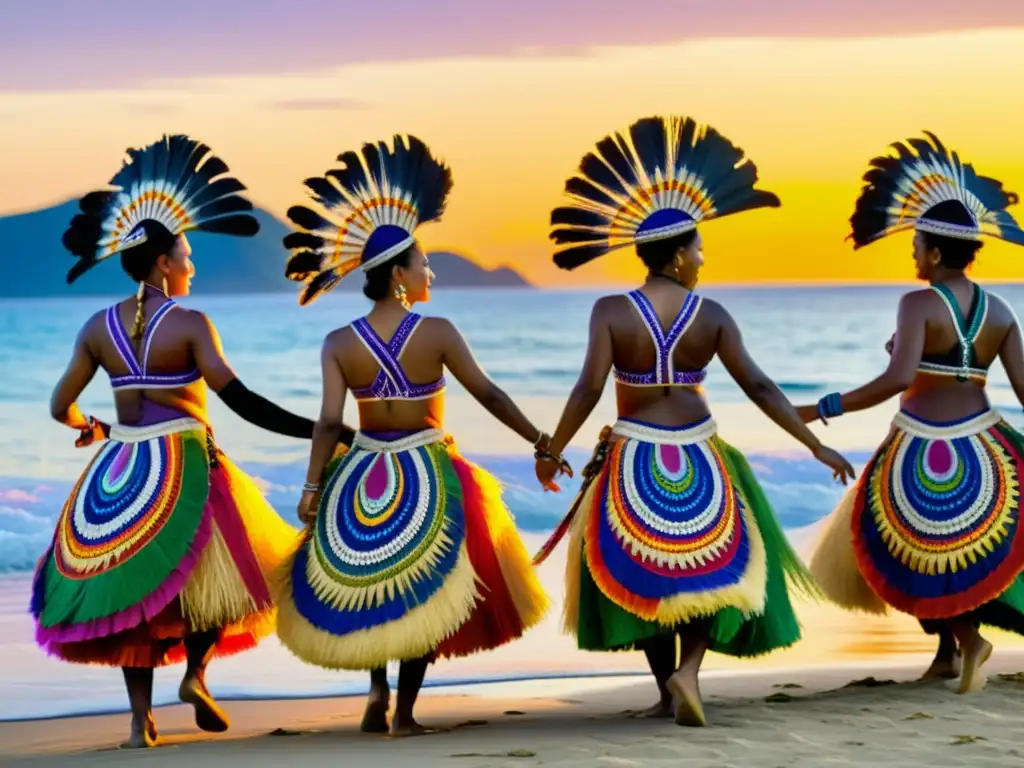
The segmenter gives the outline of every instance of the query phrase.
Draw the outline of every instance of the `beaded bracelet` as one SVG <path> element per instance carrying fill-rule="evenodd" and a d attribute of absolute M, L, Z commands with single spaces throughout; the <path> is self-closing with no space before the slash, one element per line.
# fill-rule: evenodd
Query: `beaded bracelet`
<path fill-rule="evenodd" d="M 844 412 L 841 400 L 841 395 L 837 392 L 826 395 L 819 400 L 817 406 L 818 415 L 823 424 L 827 425 L 829 419 L 843 415 Z"/>
<path fill-rule="evenodd" d="M 535 460 L 549 460 L 553 461 L 563 468 L 571 468 L 567 461 L 560 455 L 553 452 L 548 449 L 538 449 L 534 453 Z"/>

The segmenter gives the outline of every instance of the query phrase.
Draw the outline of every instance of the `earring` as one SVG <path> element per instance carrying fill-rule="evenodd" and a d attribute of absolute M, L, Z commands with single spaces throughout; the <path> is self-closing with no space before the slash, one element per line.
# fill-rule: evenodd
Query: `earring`
<path fill-rule="evenodd" d="M 394 294 L 396 299 L 400 302 L 404 309 L 408 310 L 411 308 L 407 298 L 407 291 L 404 285 L 400 284 L 395 289 Z"/>
<path fill-rule="evenodd" d="M 169 298 L 168 284 L 166 276 L 163 276 L 162 281 L 162 287 L 164 295 Z"/>

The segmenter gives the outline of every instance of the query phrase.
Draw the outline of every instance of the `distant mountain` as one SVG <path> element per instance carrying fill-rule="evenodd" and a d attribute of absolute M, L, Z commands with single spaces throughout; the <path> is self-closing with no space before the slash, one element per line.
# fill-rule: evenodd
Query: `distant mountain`
<path fill-rule="evenodd" d="M 435 274 L 435 290 L 442 290 L 446 287 L 513 288 L 526 288 L 533 287 L 520 274 L 510 268 L 502 267 L 491 270 L 485 269 L 466 258 L 455 253 L 438 251 L 428 253 L 431 271 Z M 342 283 L 340 288 L 350 290 L 361 290 L 364 282 L 354 277 Z"/>
<path fill-rule="evenodd" d="M 0 283 L 0 298 L 23 297 L 106 295 L 122 292 L 129 285 L 116 256 L 109 263 L 96 266 L 69 287 L 66 283 L 66 272 L 76 260 L 62 246 L 61 237 L 78 209 L 76 200 L 45 209 L 0 218 L 0 265 L 4 278 Z M 283 276 L 286 257 L 281 241 L 288 230 L 282 222 L 267 212 L 258 209 L 254 212 L 261 224 L 261 232 L 255 238 L 237 238 L 190 232 L 189 239 L 194 252 L 197 274 L 194 289 L 197 294 L 219 294 L 296 292 L 299 286 Z M 431 267 L 437 276 L 439 289 L 446 287 L 528 287 L 529 283 L 513 270 L 506 268 L 487 270 L 456 253 L 430 253 Z M 363 282 L 354 276 L 341 284 L 346 289 L 359 290 Z"/>

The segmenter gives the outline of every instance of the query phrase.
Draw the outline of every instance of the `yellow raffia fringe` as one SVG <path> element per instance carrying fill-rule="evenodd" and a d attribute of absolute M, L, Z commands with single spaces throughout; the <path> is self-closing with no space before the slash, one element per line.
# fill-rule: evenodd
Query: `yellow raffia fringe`
<path fill-rule="evenodd" d="M 660 623 L 670 626 L 702 616 L 712 615 L 725 607 L 734 607 L 749 615 L 758 615 L 764 612 L 766 598 L 767 568 L 765 545 L 753 515 L 744 504 L 742 511 L 750 542 L 750 556 L 745 574 L 739 583 L 700 593 L 682 593 L 660 600 L 655 619 Z"/>
<path fill-rule="evenodd" d="M 494 476 L 473 464 L 468 462 L 472 469 L 473 481 L 478 484 L 482 497 L 486 523 L 502 575 L 515 606 L 524 630 L 536 625 L 546 614 L 550 606 L 550 600 L 537 577 L 531 558 L 524 545 L 509 511 L 502 498 L 502 487 Z"/>
<path fill-rule="evenodd" d="M 265 576 L 273 572 L 291 554 L 293 541 L 301 532 L 278 514 L 270 504 L 257 484 L 222 453 L 218 459 L 229 480 L 230 492 L 236 504 L 255 556 Z"/>
<path fill-rule="evenodd" d="M 193 630 L 200 631 L 217 628 L 243 620 L 249 615 L 257 612 L 257 606 L 241 578 L 218 528 L 214 524 L 214 530 L 209 543 L 203 551 L 197 564 L 180 595 L 183 614 Z"/>
<path fill-rule="evenodd" d="M 331 634 L 312 625 L 296 609 L 292 596 L 291 567 L 282 566 L 273 577 L 273 593 L 278 604 L 277 632 L 282 644 L 300 659 L 325 668 L 336 669 L 367 670 L 379 667 L 389 661 L 414 659 L 428 654 L 455 632 L 469 619 L 480 596 L 477 590 L 477 577 L 463 544 L 455 567 L 441 588 L 425 603 L 411 610 L 401 618 L 369 629 L 361 630 L 341 636 Z"/>
<path fill-rule="evenodd" d="M 828 599 L 845 609 L 883 615 L 887 613 L 887 605 L 871 589 L 859 570 L 853 545 L 852 519 L 861 483 L 866 482 L 868 478 L 863 478 L 848 490 L 836 508 L 824 524 L 822 532 L 809 565 L 809 569 Z"/>
<path fill-rule="evenodd" d="M 211 539 L 180 595 L 183 614 L 196 631 L 225 627 L 227 634 L 255 631 L 261 637 L 273 631 L 273 610 L 259 610 L 240 576 L 219 529 L 215 524 Z M 280 517 L 270 505 L 254 481 L 222 454 L 217 457 L 223 471 L 227 473 L 230 494 L 238 510 L 251 547 L 265 578 L 279 567 L 292 549 L 292 544 L 299 532 Z"/>
<path fill-rule="evenodd" d="M 565 578 L 565 596 L 562 613 L 563 633 L 576 637 L 578 629 L 580 590 L 581 589 L 580 570 L 583 565 L 582 561 L 583 541 L 586 521 L 589 517 L 599 482 L 595 480 L 588 488 L 581 501 L 569 530 Z"/>

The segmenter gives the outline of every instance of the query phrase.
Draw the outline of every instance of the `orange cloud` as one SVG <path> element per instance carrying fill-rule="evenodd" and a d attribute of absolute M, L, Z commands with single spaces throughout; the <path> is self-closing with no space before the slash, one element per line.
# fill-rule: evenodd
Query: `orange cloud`
<path fill-rule="evenodd" d="M 179 105 L 173 114 L 149 113 L 128 107 L 141 99 L 138 91 L 8 94 L 0 159 L 6 182 L 0 189 L 0 210 L 26 210 L 90 189 L 113 175 L 125 146 L 144 144 L 164 132 L 188 132 L 210 143 L 249 187 L 256 201 L 278 215 L 303 198 L 302 178 L 322 173 L 342 150 L 398 132 L 416 133 L 453 165 L 455 185 L 444 221 L 421 230 L 425 245 L 469 252 L 486 267 L 512 263 L 539 283 L 571 285 L 617 282 L 639 275 L 639 263 L 628 253 L 617 253 L 569 275 L 551 265 L 546 223 L 551 209 L 560 202 L 563 181 L 598 139 L 646 114 L 677 112 L 712 124 L 745 149 L 759 167 L 763 187 L 781 195 L 783 208 L 740 215 L 706 225 L 706 280 L 741 282 L 769 280 L 896 280 L 910 278 L 909 239 L 897 237 L 855 253 L 843 237 L 867 162 L 894 140 L 932 130 L 983 173 L 1002 179 L 1011 190 L 1024 191 L 1024 145 L 1018 139 L 1024 104 L 1008 96 L 1024 86 L 1024 30 L 994 31 L 848 40 L 703 40 L 657 47 L 600 49 L 587 58 L 453 59 L 413 63 L 369 64 L 305 75 L 180 80 L 144 94 L 147 101 Z M 1020 252 L 996 242 L 984 250 L 976 273 L 983 278 L 1021 277 Z M 374 108 L 343 111 L 281 110 L 281 102 L 310 104 L 325 99 L 335 104 L 370 103 Z"/>

